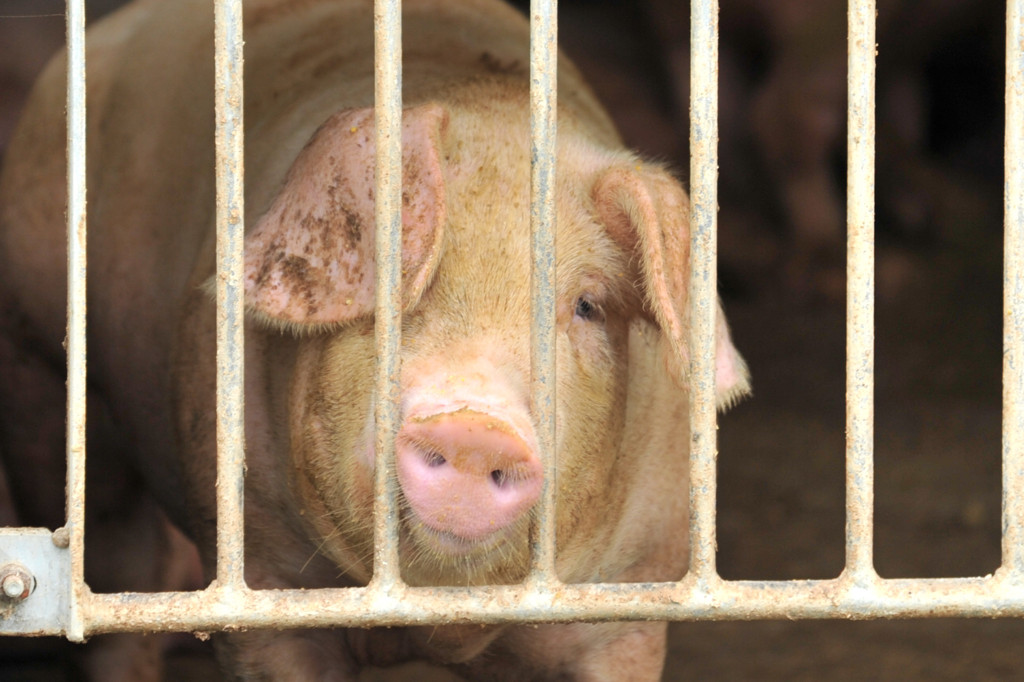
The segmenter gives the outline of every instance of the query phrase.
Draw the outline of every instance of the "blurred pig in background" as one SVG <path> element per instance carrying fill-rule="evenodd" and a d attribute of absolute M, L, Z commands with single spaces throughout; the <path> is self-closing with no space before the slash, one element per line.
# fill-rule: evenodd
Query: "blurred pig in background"
<path fill-rule="evenodd" d="M 842 298 L 845 255 L 845 161 L 846 143 L 847 3 L 843 0 L 722 0 L 720 18 L 720 164 L 723 213 L 723 257 L 765 265 L 742 241 L 763 246 L 762 239 L 745 240 L 751 231 L 772 230 L 781 239 L 781 272 L 774 268 L 773 278 L 801 297 Z M 877 219 L 883 248 L 879 254 L 879 292 L 882 297 L 897 295 L 919 269 L 907 248 L 959 237 L 943 216 L 971 199 L 961 189 L 965 180 L 975 184 L 999 173 L 1002 36 L 1004 4 L 993 0 L 880 0 L 877 27 Z M 677 130 L 685 134 L 688 118 L 689 76 L 689 4 L 650 0 L 642 4 L 652 33 L 659 44 Z"/>

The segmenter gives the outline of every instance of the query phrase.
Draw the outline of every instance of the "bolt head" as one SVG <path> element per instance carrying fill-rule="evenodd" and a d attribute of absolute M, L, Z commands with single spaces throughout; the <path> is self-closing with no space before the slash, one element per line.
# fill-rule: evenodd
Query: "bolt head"
<path fill-rule="evenodd" d="M 2 586 L 3 592 L 8 598 L 15 599 L 19 599 L 25 597 L 26 587 L 24 581 L 19 575 L 10 575 L 3 579 Z"/>
<path fill-rule="evenodd" d="M 25 567 L 18 563 L 12 562 L 0 567 L 0 592 L 4 598 L 10 601 L 22 601 L 30 595 L 34 587 L 34 578 Z"/>

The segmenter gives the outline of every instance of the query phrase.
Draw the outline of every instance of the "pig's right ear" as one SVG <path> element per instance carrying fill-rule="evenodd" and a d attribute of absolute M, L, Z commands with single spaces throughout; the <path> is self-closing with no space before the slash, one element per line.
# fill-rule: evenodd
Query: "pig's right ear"
<path fill-rule="evenodd" d="M 374 208 L 375 130 L 373 109 L 340 111 L 325 122 L 295 160 L 277 197 L 245 238 L 245 297 L 248 312 L 265 324 L 294 331 L 327 329 L 372 314 L 374 307 L 375 277 L 375 219 Z M 446 217 L 445 183 L 441 165 L 448 113 L 438 104 L 426 104 L 403 111 L 402 291 L 403 309 L 414 306 L 430 281 L 439 260 Z"/>
<path fill-rule="evenodd" d="M 614 166 L 599 175 L 591 191 L 597 216 L 615 241 L 628 252 L 633 253 L 640 269 L 646 312 L 661 329 L 667 364 L 672 375 L 685 384 L 689 361 L 688 343 L 689 325 L 689 201 L 680 183 L 662 168 L 649 164 L 636 162 Z M 750 391 L 746 364 L 732 343 L 722 307 L 718 304 L 716 310 L 716 396 L 719 409 L 728 407 Z"/>

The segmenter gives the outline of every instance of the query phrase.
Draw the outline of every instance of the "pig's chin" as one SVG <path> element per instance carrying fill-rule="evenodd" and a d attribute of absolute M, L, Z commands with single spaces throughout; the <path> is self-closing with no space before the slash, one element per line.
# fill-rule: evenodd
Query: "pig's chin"
<path fill-rule="evenodd" d="M 421 585 L 503 584 L 521 581 L 525 576 L 529 560 L 528 537 L 529 523 L 526 519 L 481 538 L 465 538 L 452 531 L 435 529 L 417 519 L 406 517 L 403 522 L 401 549 L 404 580 L 410 584 Z"/>

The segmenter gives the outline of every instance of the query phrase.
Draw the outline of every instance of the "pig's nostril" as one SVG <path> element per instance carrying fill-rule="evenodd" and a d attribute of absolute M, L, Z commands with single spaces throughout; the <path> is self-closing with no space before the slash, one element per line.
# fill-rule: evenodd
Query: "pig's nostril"
<path fill-rule="evenodd" d="M 444 465 L 447 461 L 443 455 L 436 451 L 427 451 L 424 455 L 424 460 L 429 467 L 434 468 Z"/>
<path fill-rule="evenodd" d="M 511 477 L 508 472 L 501 470 L 495 470 L 491 472 L 490 476 L 495 485 L 499 488 L 505 487 L 509 482 Z"/>

